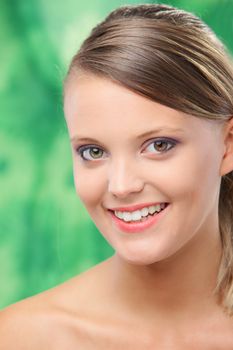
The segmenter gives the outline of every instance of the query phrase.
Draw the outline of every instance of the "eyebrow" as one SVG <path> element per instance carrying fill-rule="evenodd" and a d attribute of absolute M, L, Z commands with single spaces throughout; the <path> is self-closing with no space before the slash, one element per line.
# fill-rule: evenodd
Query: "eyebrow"
<path fill-rule="evenodd" d="M 180 128 L 174 128 L 165 126 L 161 126 L 161 127 L 151 130 L 147 131 L 142 134 L 139 135 L 135 138 L 139 139 L 153 135 L 157 133 L 164 132 L 177 132 L 184 133 L 185 131 L 184 129 Z M 69 139 L 73 142 L 73 141 L 90 142 L 99 142 L 99 141 L 93 138 L 79 136 L 77 135 L 74 136 Z"/>
<path fill-rule="evenodd" d="M 76 135 L 71 138 L 70 139 L 71 142 L 79 141 L 80 142 L 91 142 L 98 143 L 100 142 L 96 139 L 88 137 L 83 137 Z"/>
<path fill-rule="evenodd" d="M 151 130 L 139 135 L 137 138 L 138 139 L 139 139 L 150 136 L 151 135 L 153 135 L 157 133 L 164 132 L 179 132 L 184 133 L 185 131 L 184 129 L 180 128 L 175 128 L 164 126 L 162 126 L 156 129 Z"/>

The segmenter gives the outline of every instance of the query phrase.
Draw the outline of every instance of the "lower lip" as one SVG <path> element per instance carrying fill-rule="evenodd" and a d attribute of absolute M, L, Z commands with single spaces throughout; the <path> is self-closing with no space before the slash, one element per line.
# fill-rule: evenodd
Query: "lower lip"
<path fill-rule="evenodd" d="M 109 211 L 114 222 L 121 231 L 128 233 L 137 233 L 145 231 L 148 228 L 158 223 L 166 213 L 168 208 L 171 205 L 167 205 L 164 209 L 157 214 L 152 216 L 149 216 L 147 220 L 140 222 L 133 222 L 129 223 L 122 220 L 116 217 L 112 211 Z"/>

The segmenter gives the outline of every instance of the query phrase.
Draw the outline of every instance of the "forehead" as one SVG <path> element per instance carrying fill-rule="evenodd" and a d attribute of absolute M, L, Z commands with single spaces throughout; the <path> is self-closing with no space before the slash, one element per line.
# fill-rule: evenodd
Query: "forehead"
<path fill-rule="evenodd" d="M 162 105 L 107 79 L 85 74 L 78 77 L 71 77 L 66 85 L 64 101 L 64 110 L 69 130 L 74 133 L 76 128 L 81 132 L 98 131 L 100 124 L 105 131 L 113 130 L 125 133 L 145 132 L 151 128 L 158 128 L 166 126 L 171 128 L 182 129 L 188 133 L 197 133 L 210 129 L 210 121 L 185 114 L 172 108 Z"/>
<path fill-rule="evenodd" d="M 111 115 L 120 117 L 121 113 L 118 112 L 132 112 L 139 114 L 140 112 L 142 116 L 152 110 L 157 112 L 157 118 L 161 113 L 172 116 L 182 117 L 182 113 L 170 108 L 157 103 L 126 88 L 121 85 L 104 78 L 102 78 L 91 76 L 82 76 L 80 77 L 71 79 L 66 86 L 64 103 L 66 116 L 74 115 L 74 113 L 79 115 L 91 113 L 92 114 L 99 115 L 103 113 L 111 111 Z"/>

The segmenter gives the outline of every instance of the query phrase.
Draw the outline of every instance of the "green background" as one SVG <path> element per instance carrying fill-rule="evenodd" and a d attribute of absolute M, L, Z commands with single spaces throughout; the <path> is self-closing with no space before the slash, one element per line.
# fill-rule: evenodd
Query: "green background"
<path fill-rule="evenodd" d="M 93 26 L 103 19 L 110 11 L 121 5 L 143 3 L 156 3 L 156 1 L 144 1 L 96 0 L 88 1 L 68 0 L 64 1 L 54 0 L 0 0 L 0 308 L 54 286 L 75 275 L 84 271 L 113 254 L 113 250 L 100 235 L 76 195 L 73 182 L 70 146 L 62 109 L 62 81 L 71 58 Z M 177 1 L 162 1 L 164 2 L 194 12 L 211 26 L 232 52 L 233 48 L 233 1 L 216 0 Z"/>

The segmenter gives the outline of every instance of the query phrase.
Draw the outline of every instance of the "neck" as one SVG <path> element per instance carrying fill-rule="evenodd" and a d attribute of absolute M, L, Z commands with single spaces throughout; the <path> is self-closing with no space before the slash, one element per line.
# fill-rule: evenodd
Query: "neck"
<path fill-rule="evenodd" d="M 112 258 L 114 281 L 114 293 L 117 297 L 119 302 L 123 307 L 124 313 L 127 310 L 135 314 L 155 317 L 156 314 L 170 315 L 180 315 L 192 312 L 202 314 L 206 308 L 216 303 L 216 297 L 213 293 L 215 287 L 222 251 L 219 231 L 217 229 L 215 233 L 211 232 L 202 233 L 196 236 L 189 243 L 173 256 L 150 265 L 142 266 L 134 265 L 127 262 L 116 253 Z"/>

